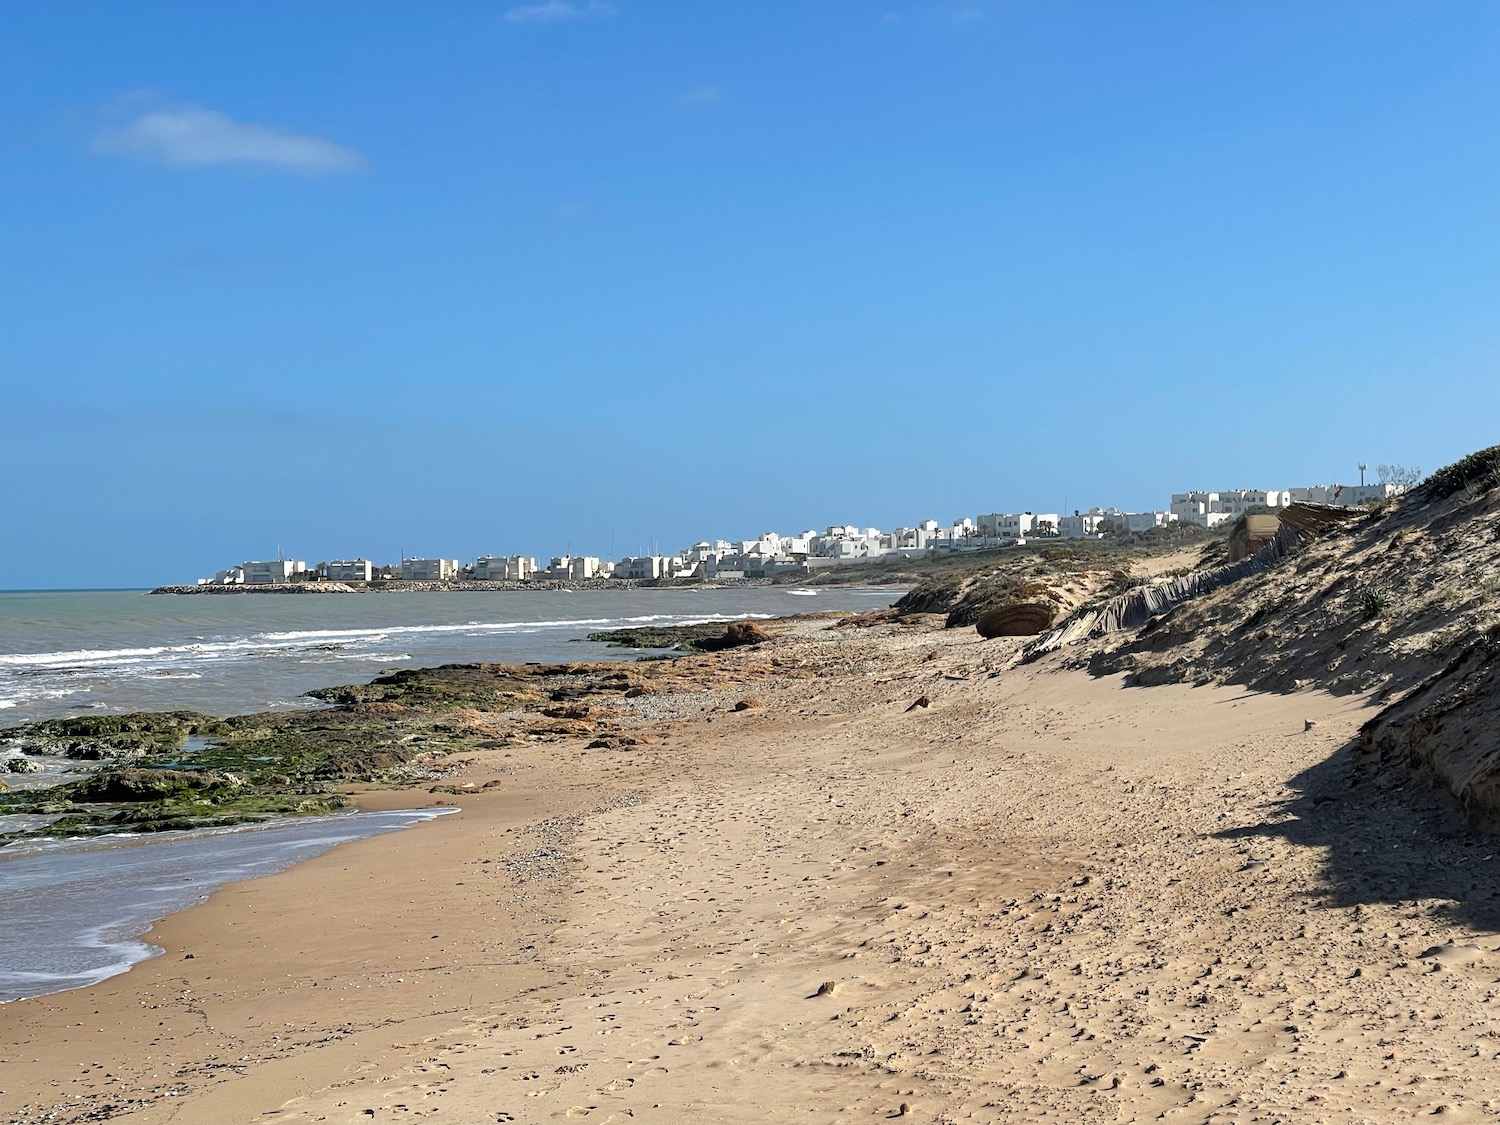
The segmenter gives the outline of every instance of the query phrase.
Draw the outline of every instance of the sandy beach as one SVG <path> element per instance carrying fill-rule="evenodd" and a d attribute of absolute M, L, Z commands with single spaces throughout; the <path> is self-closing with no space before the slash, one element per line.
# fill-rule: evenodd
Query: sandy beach
<path fill-rule="evenodd" d="M 0 1008 L 0 1120 L 173 1122 L 566 1121 L 1179 1121 L 1183 1122 L 1489 1120 L 1499 1113 L 1500 1053 L 1493 1022 L 1499 960 L 1487 838 L 1469 833 L 1445 796 L 1375 776 L 1351 788 L 1350 740 L 1371 712 L 1359 697 L 1171 685 L 1137 689 L 1044 662 L 1014 669 L 1015 642 L 912 627 L 836 628 L 811 620 L 763 647 L 685 658 L 719 685 L 618 700 L 618 718 L 636 744 L 589 749 L 583 737 L 481 753 L 454 782 L 490 788 L 458 794 L 389 790 L 361 794 L 364 807 L 462 806 L 459 814 L 340 848 L 274 877 L 230 886 L 151 932 L 167 953 L 99 986 Z"/>

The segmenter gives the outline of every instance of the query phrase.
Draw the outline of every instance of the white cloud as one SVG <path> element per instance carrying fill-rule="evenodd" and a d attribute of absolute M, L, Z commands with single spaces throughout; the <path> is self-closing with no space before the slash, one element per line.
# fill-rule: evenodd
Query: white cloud
<path fill-rule="evenodd" d="M 722 96 L 719 87 L 709 84 L 705 84 L 693 88 L 685 92 L 682 97 L 682 101 L 686 104 L 703 104 L 717 101 Z"/>
<path fill-rule="evenodd" d="M 602 0 L 591 0 L 587 3 L 576 3 L 571 0 L 542 0 L 537 3 L 522 4 L 506 11 L 504 17 L 507 21 L 519 23 L 540 23 L 583 18 L 587 16 L 603 16 L 615 14 L 614 6 Z"/>
<path fill-rule="evenodd" d="M 175 166 L 197 166 L 223 164 L 253 165 L 306 174 L 360 171 L 367 165 L 364 154 L 326 140 L 251 123 L 237 122 L 225 114 L 195 105 L 146 111 L 123 126 L 102 131 L 93 139 L 94 152 L 134 157 Z"/>

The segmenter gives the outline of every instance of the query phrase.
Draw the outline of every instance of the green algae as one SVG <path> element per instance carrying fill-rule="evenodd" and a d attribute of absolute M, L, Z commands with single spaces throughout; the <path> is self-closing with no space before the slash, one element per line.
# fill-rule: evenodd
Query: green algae
<path fill-rule="evenodd" d="M 21 838 L 190 829 L 328 812 L 348 804 L 335 790 L 339 785 L 400 781 L 423 761 L 473 748 L 483 739 L 453 717 L 455 711 L 498 712 L 601 692 L 617 694 L 625 674 L 611 666 L 590 677 L 573 666 L 452 665 L 386 674 L 367 684 L 335 687 L 308 693 L 328 705 L 299 711 L 262 713 L 222 718 L 182 711 L 43 720 L 0 731 L 0 741 L 11 741 L 33 754 L 102 764 L 98 772 L 48 788 L 0 792 L 0 813 L 61 813 L 60 819 L 43 828 L 0 835 L 0 846 Z"/>

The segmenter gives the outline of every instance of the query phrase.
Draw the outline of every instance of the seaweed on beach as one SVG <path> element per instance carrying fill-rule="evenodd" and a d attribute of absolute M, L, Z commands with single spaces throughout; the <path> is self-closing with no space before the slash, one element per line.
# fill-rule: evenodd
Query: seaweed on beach
<path fill-rule="evenodd" d="M 347 802 L 339 790 L 352 784 L 395 784 L 441 776 L 452 756 L 497 745 L 497 735 L 543 741 L 609 735 L 615 723 L 594 701 L 621 700 L 659 690 L 656 680 L 669 676 L 678 684 L 705 685 L 717 676 L 711 666 L 683 660 L 647 680 L 636 665 L 617 662 L 513 665 L 470 664 L 391 672 L 364 684 L 329 687 L 308 694 L 325 706 L 218 718 L 185 711 L 25 723 L 0 734 L 29 753 L 51 754 L 98 768 L 91 778 L 70 777 L 65 784 L 0 793 L 0 812 L 59 816 L 51 825 L 0 835 L 0 845 L 27 836 L 180 829 L 326 812 Z M 771 638 L 756 622 L 737 621 L 706 626 L 704 647 L 710 650 L 762 644 Z M 527 718 L 497 733 L 502 716 L 522 713 Z"/>
<path fill-rule="evenodd" d="M 307 693 L 311 698 L 338 705 L 380 703 L 418 709 L 472 708 L 489 711 L 510 710 L 545 698 L 536 684 L 537 670 L 504 665 L 477 664 L 473 665 L 446 665 L 425 669 L 405 669 L 382 675 L 363 685 L 345 685 L 316 689 Z"/>
<path fill-rule="evenodd" d="M 334 687 L 308 693 L 328 706 L 220 718 L 189 712 L 164 712 L 38 721 L 0 731 L 0 738 L 32 754 L 98 765 L 98 772 L 51 787 L 0 792 L 0 812 L 57 815 L 53 824 L 0 835 L 0 846 L 17 838 L 196 828 L 327 812 L 347 804 L 337 787 L 355 783 L 397 782 L 431 769 L 437 760 L 479 745 L 492 736 L 482 716 L 534 708 L 547 718 L 532 732 L 544 738 L 592 730 L 587 699 L 600 695 L 620 697 L 637 685 L 638 677 L 620 664 L 530 665 L 477 664 L 397 671 L 365 684 Z"/>
<path fill-rule="evenodd" d="M 40 720 L 0 730 L 0 742 L 10 741 L 19 744 L 31 755 L 60 756 L 82 760 L 97 760 L 156 752 L 181 746 L 188 737 L 218 733 L 223 727 L 223 721 L 212 716 L 190 711 L 138 712 L 116 715 L 96 715 Z"/>

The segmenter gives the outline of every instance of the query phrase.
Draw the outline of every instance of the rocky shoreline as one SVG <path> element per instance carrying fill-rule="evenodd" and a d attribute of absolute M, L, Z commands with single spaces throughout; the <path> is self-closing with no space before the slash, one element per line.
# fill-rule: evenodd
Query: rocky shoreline
<path fill-rule="evenodd" d="M 351 783 L 404 785 L 440 781 L 458 769 L 463 754 L 584 736 L 600 747 L 612 746 L 621 729 L 608 704 L 696 682 L 705 670 L 669 659 L 645 663 L 616 662 L 537 665 L 473 664 L 395 671 L 366 683 L 316 689 L 307 694 L 325 705 L 315 709 L 218 717 L 186 711 L 152 712 L 40 720 L 0 730 L 0 748 L 21 755 L 0 760 L 0 775 L 37 774 L 40 784 L 8 784 L 0 776 L 0 846 L 36 836 L 65 837 L 202 828 L 325 812 L 346 806 L 342 790 Z M 724 622 L 693 627 L 691 650 L 700 652 L 759 645 L 809 617 L 772 623 Z M 657 629 L 611 637 L 619 645 L 644 649 L 662 640 Z"/>

